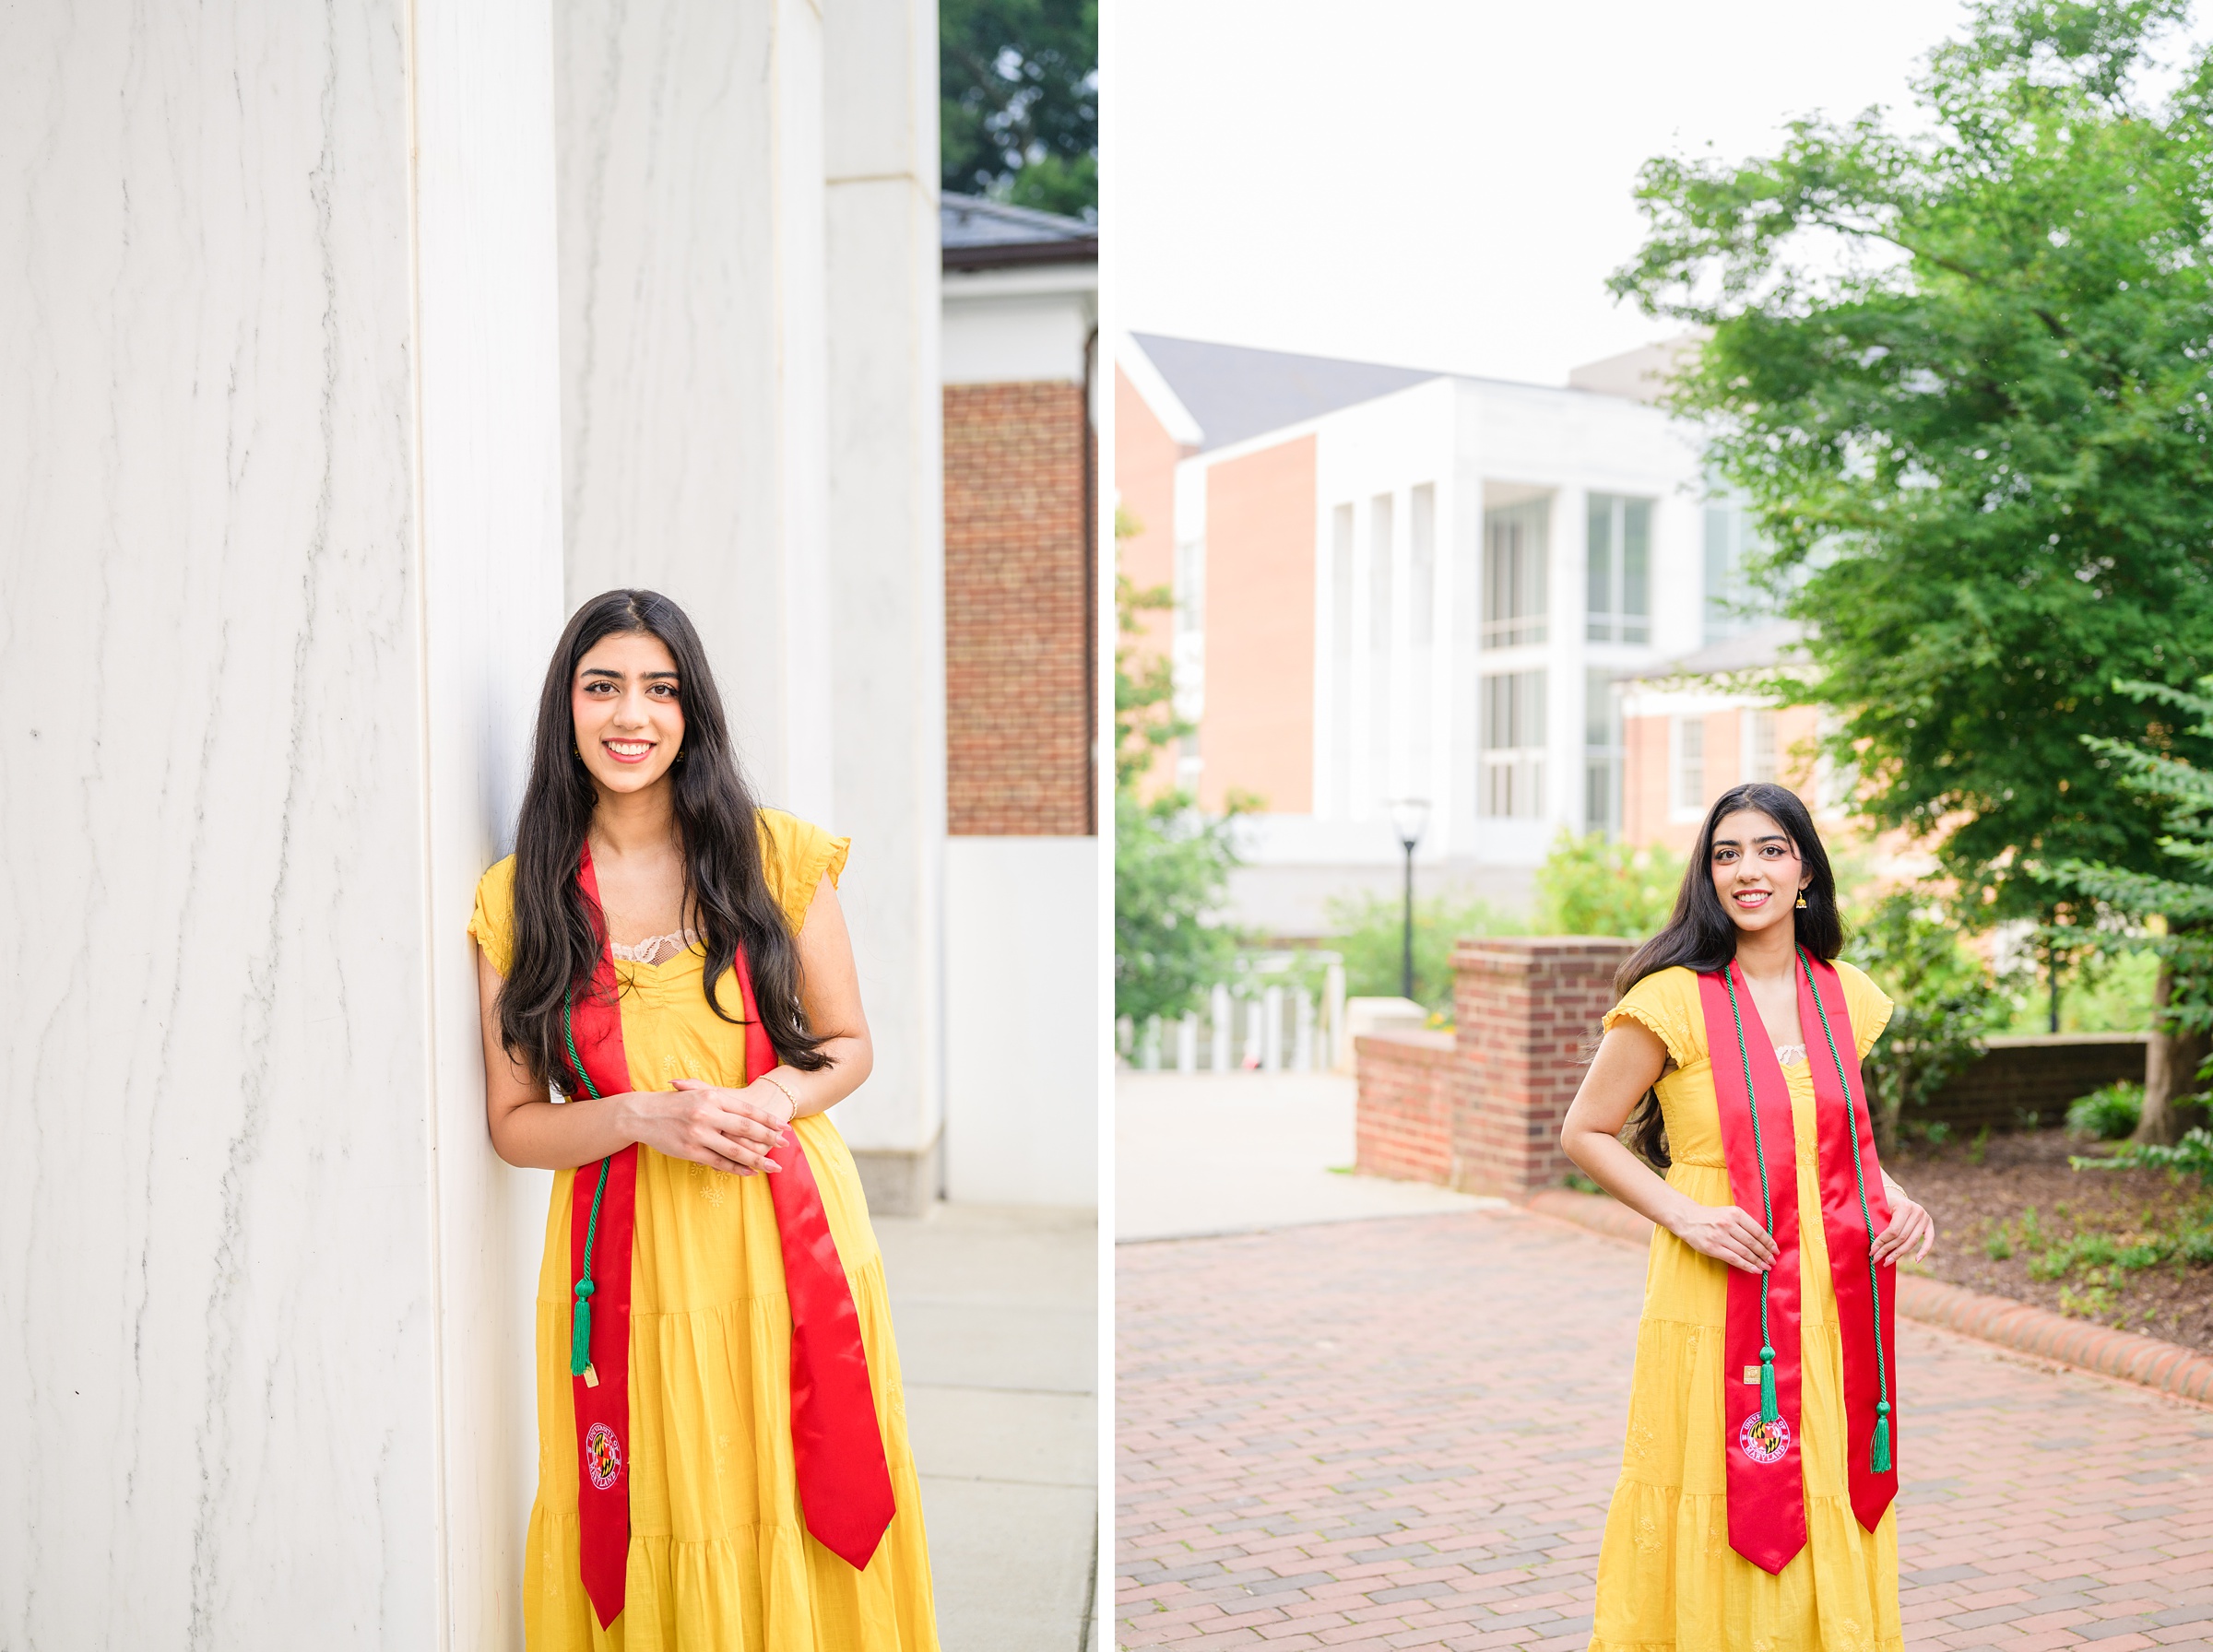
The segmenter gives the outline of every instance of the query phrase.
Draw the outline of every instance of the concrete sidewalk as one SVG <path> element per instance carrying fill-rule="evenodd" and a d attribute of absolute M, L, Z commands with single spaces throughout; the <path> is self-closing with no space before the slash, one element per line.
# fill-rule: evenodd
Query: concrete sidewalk
<path fill-rule="evenodd" d="M 1097 1538 L 1096 1223 L 1092 1211 L 939 1205 L 922 1219 L 875 1218 L 901 1357 L 911 1438 L 922 1488 L 941 1641 L 948 1652 L 1087 1652 L 1093 1643 Z"/>
<path fill-rule="evenodd" d="M 1125 1072 L 1117 1083 L 1117 1243 L 1237 1233 L 1310 1223 L 1472 1210 L 1500 1204 L 1431 1186 L 1341 1173 L 1355 1160 L 1355 1080 L 1333 1074 L 1184 1074 Z"/>

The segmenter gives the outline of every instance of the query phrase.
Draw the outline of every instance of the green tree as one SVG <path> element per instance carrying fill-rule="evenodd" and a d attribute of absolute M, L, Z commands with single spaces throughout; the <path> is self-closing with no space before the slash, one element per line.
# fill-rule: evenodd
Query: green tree
<path fill-rule="evenodd" d="M 1141 1022 L 1154 1013 L 1170 1019 L 1196 1007 L 1201 992 L 1231 973 L 1237 938 L 1219 918 L 1235 855 L 1231 822 L 1237 810 L 1219 818 L 1203 815 L 1187 792 L 1173 791 L 1147 799 L 1140 789 L 1162 750 L 1191 731 L 1175 713 L 1170 662 L 1141 648 L 1141 615 L 1171 606 L 1166 587 L 1142 588 L 1117 574 L 1118 638 L 1115 663 L 1116 854 L 1115 864 L 1115 1012 Z M 1139 530 L 1134 519 L 1120 512 L 1116 522 L 1117 543 Z"/>
<path fill-rule="evenodd" d="M 2005 992 L 1980 958 L 1964 945 L 1959 930 L 1923 892 L 1897 890 L 1853 916 L 1844 955 L 1861 966 L 1895 1002 L 1885 1033 L 1862 1067 L 1878 1138 L 1885 1146 L 1894 1143 L 1909 1110 L 1924 1106 L 1948 1080 L 1980 1056 L 1982 1040 L 2007 1008 Z"/>
<path fill-rule="evenodd" d="M 2199 1089 L 2213 1035 L 2213 772 L 2174 753 L 2174 733 L 2213 738 L 2213 676 L 2201 680 L 2195 693 L 2147 682 L 2118 681 L 2116 691 L 2193 720 L 2179 729 L 2161 728 L 2167 738 L 2131 743 L 2090 737 L 2086 743 L 2116 769 L 2119 788 L 2160 806 L 2167 830 L 2160 842 L 2165 864 L 2154 874 L 2098 863 L 2065 861 L 2048 870 L 2049 879 L 2130 921 L 2124 928 L 2101 932 L 2105 946 L 2148 949 L 2160 956 L 2160 970 L 2153 991 L 2154 1024 L 2142 1112 L 2133 1138 L 2137 1143 L 2166 1144 L 2180 1139 L 2187 1120 L 2182 1103 Z"/>
<path fill-rule="evenodd" d="M 1078 217 L 1095 217 L 1097 199 L 1097 0 L 941 0 L 940 14 L 941 184 L 946 192 L 993 196 L 1016 205 Z"/>
<path fill-rule="evenodd" d="M 2175 688 L 2213 664 L 2213 62 L 2196 53 L 2164 100 L 2145 89 L 2148 54 L 2185 15 L 2183 0 L 1986 0 L 1971 6 L 1965 38 L 1936 47 L 1914 89 L 1927 126 L 1901 133 L 1873 111 L 1846 124 L 1803 120 L 1774 156 L 1739 165 L 1672 158 L 1648 163 L 1639 189 L 1651 233 L 1611 285 L 1651 313 L 1707 329 L 1707 341 L 1675 384 L 1673 406 L 1708 424 L 1714 468 L 1752 498 L 1771 549 L 1757 573 L 1807 627 L 1812 672 L 1776 682 L 1780 694 L 1834 713 L 1833 756 L 1856 765 L 1864 815 L 1926 837 L 1980 918 L 2048 911 L 2055 891 L 2023 873 L 2030 862 L 2077 860 L 2149 874 L 2160 856 L 2160 808 L 2105 784 L 2114 758 L 2085 737 L 2213 751 L 2213 743 L 2162 730 L 2112 682 L 2117 674 Z"/>

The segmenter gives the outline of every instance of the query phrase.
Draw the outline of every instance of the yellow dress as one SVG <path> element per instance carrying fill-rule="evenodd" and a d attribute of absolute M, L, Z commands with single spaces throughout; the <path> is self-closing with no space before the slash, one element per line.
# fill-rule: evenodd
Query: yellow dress
<path fill-rule="evenodd" d="M 1651 1239 L 1622 1469 L 1603 1532 L 1592 1652 L 1900 1652 L 1895 1504 L 1869 1533 L 1852 1510 L 1845 1474 L 1841 1349 L 1821 1213 L 1811 1068 L 1803 1058 L 1782 1068 L 1791 1094 L 1796 1154 L 1803 1298 L 1801 1428 L 1808 1543 L 1778 1575 L 1766 1573 L 1730 1548 L 1725 1510 L 1723 1341 L 1728 1268 L 1661 1229 Z M 1659 1035 L 1676 1066 L 1657 1085 L 1673 1159 L 1668 1184 L 1699 1203 L 1720 1207 L 1733 1201 L 1696 974 L 1677 966 L 1645 978 L 1604 1020 L 1607 1028 L 1632 1017 Z M 1837 962 L 1862 1058 L 1887 1025 L 1892 1004 L 1861 970 Z M 1815 1027 L 1808 1055 L 1828 1060 Z"/>
<path fill-rule="evenodd" d="M 639 1148 L 630 1328 L 630 1534 L 623 1611 L 600 1631 L 580 1578 L 575 1439 L 569 1364 L 572 1169 L 555 1175 L 537 1297 L 535 1353 L 540 1479 L 528 1526 L 524 1584 L 526 1642 L 531 1652 L 929 1652 L 938 1648 L 924 1529 L 882 1265 L 853 1160 L 827 1115 L 797 1121 L 857 1307 L 898 1512 L 865 1571 L 858 1572 L 807 1534 L 798 1500 L 789 1418 L 789 1318 L 776 1222 L 766 1180 L 728 1174 Z M 742 1029 L 716 1018 L 702 991 L 704 952 L 697 948 L 656 965 L 617 962 L 623 1042 L 633 1088 L 664 1091 L 683 1076 L 734 1087 L 744 1083 Z M 766 875 L 797 934 L 822 877 L 836 880 L 848 844 L 781 812 L 761 813 Z M 510 962 L 513 857 L 497 864 L 480 880 L 470 931 L 503 974 Z M 735 1015 L 740 991 L 731 973 L 717 996 Z"/>

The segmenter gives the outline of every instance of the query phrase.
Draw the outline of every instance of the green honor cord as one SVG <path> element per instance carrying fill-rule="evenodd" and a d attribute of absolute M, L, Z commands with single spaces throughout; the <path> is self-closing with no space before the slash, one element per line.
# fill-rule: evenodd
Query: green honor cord
<path fill-rule="evenodd" d="M 1876 1475 L 1890 1471 L 1892 1465 L 1888 1420 L 1891 1409 L 1888 1399 L 1887 1371 L 1881 1338 L 1882 1323 L 1879 1280 L 1872 1252 L 1875 1235 L 1864 1180 L 1864 1161 L 1857 1137 L 1857 1125 L 1851 1085 L 1805 953 L 1801 950 L 1799 955 L 1808 987 L 1812 990 L 1827 1044 L 1836 1068 L 1846 1110 L 1847 1133 L 1852 1158 L 1859 1201 L 1869 1245 L 1867 1264 L 1874 1313 L 1875 1346 L 1878 1375 L 1877 1417 L 1872 1439 L 1870 1469 Z"/>
<path fill-rule="evenodd" d="M 1758 1172 L 1765 1228 L 1772 1241 L 1774 1235 L 1772 1203 L 1759 1127 L 1759 1113 L 1741 1015 L 1729 966 L 1725 965 L 1722 973 L 1735 1026 L 1753 1132 L 1753 1142 Z M 1761 1269 L 1760 1302 L 1761 1347 L 1760 1351 L 1760 1422 L 1765 1426 L 1781 1421 L 1774 1364 L 1775 1355 L 1769 1326 L 1769 1296 L 1771 1269 Z"/>
<path fill-rule="evenodd" d="M 598 1217 L 608 1183 L 612 1155 L 602 1159 L 588 1220 L 581 1276 L 575 1282 L 573 1316 L 571 1375 L 583 1377 L 592 1368 L 589 1354 L 591 1320 L 589 1300 L 595 1292 L 591 1270 Z M 572 1026 L 573 992 L 563 999 L 563 1032 L 572 1065 L 592 1099 L 600 1099 L 600 1095 L 577 1055 Z"/>

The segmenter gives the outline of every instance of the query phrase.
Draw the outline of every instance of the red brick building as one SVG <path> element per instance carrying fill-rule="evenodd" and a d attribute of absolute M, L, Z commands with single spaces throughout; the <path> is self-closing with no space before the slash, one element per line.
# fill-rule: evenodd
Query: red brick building
<path fill-rule="evenodd" d="M 1099 985 L 1103 865 L 1096 829 L 1098 502 L 1095 469 L 1096 230 L 1090 223 L 951 195 L 941 199 L 946 787 L 946 998 L 947 1191 L 953 1198 L 1004 1204 L 1083 1204 L 1096 1198 L 1097 1066 L 1105 1021 Z"/>

